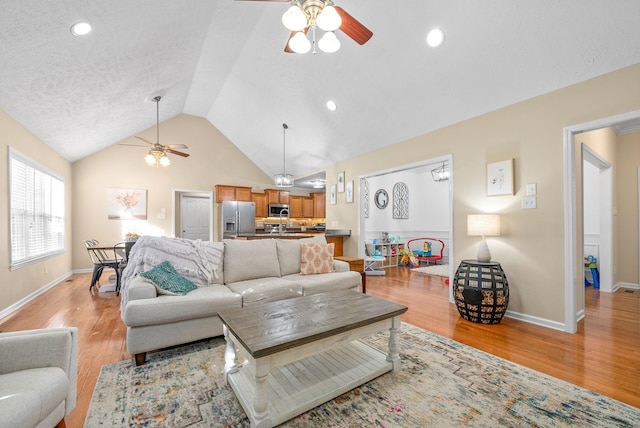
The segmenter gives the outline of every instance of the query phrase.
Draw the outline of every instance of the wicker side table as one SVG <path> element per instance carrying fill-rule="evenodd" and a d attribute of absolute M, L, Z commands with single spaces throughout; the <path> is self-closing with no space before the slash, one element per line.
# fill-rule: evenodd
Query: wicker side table
<path fill-rule="evenodd" d="M 456 305 L 461 317 L 469 321 L 485 324 L 496 324 L 500 322 L 504 315 L 508 306 L 509 294 L 507 278 L 499 262 L 479 262 L 475 260 L 462 260 L 454 276 L 454 297 L 456 301 Z"/>

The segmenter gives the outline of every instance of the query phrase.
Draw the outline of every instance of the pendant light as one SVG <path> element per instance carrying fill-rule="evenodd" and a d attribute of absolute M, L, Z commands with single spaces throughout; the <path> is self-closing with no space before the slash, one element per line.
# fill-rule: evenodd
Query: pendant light
<path fill-rule="evenodd" d="M 286 130 L 288 129 L 288 125 L 285 123 L 283 123 L 283 172 L 274 176 L 274 180 L 276 187 L 281 188 L 288 188 L 293 187 L 294 183 L 294 178 L 292 174 L 287 174 L 285 166 L 285 156 L 286 140 L 285 142 L 286 134 Z"/>

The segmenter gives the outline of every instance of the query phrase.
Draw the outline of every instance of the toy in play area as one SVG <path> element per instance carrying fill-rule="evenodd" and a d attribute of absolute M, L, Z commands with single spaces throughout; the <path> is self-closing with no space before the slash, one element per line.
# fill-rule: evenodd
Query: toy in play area
<path fill-rule="evenodd" d="M 407 265 L 411 268 L 418 267 L 419 263 L 412 251 L 409 249 L 405 249 L 399 263 L 401 265 Z"/>

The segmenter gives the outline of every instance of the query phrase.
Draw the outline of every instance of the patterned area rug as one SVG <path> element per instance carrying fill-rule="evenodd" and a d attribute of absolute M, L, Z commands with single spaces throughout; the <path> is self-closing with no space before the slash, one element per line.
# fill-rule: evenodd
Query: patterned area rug
<path fill-rule="evenodd" d="M 411 269 L 411 272 L 440 276 L 447 277 L 449 276 L 449 264 L 444 264 L 442 265 L 435 265 L 422 267 Z"/>
<path fill-rule="evenodd" d="M 388 373 L 285 423 L 283 427 L 424 427 L 428 426 L 519 427 L 562 427 L 567 426 L 640 427 L 640 410 L 598 394 L 512 363 L 408 324 L 403 324 L 399 337 L 403 369 L 394 374 Z M 249 427 L 249 421 L 230 387 L 226 386 L 223 377 L 225 340 L 217 338 L 150 354 L 147 363 L 137 369 L 130 360 L 103 366 L 87 414 L 84 427 Z M 387 338 L 380 333 L 366 340 L 380 349 L 386 349 Z"/>

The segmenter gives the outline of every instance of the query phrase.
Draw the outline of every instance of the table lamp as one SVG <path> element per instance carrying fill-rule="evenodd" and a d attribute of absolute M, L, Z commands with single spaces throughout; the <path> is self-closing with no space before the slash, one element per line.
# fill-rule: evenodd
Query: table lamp
<path fill-rule="evenodd" d="M 478 250 L 477 259 L 480 262 L 487 262 L 491 261 L 491 256 L 485 237 L 488 236 L 500 236 L 500 216 L 496 214 L 472 214 L 467 216 L 467 232 L 468 236 L 483 236 Z"/>

